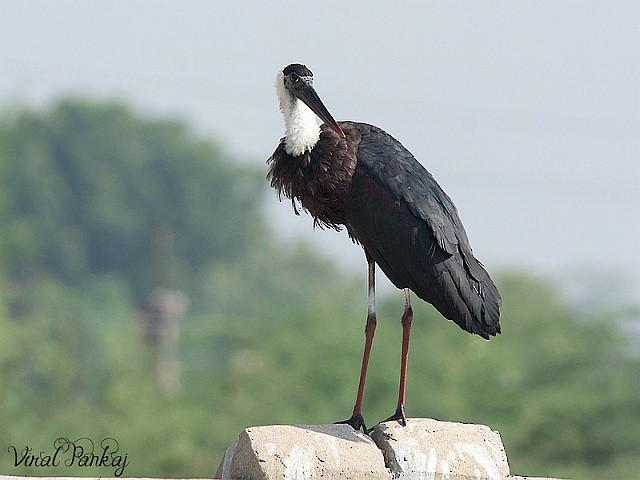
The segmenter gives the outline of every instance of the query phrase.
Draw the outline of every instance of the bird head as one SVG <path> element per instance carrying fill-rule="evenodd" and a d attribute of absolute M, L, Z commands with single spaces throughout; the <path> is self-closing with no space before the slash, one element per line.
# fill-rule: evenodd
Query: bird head
<path fill-rule="evenodd" d="M 299 64 L 290 64 L 283 69 L 278 75 L 276 82 L 276 86 L 280 103 L 280 107 L 285 117 L 285 123 L 289 120 L 288 116 L 294 111 L 298 100 L 305 105 L 316 115 L 342 138 L 345 136 L 341 128 L 323 103 L 313 87 L 313 74 L 306 66 Z"/>

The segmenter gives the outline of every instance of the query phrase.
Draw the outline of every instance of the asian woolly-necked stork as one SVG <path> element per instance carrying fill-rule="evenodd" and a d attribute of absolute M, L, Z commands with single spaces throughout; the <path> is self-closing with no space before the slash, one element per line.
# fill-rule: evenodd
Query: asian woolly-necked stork
<path fill-rule="evenodd" d="M 387 420 L 397 420 L 406 425 L 404 403 L 410 330 L 413 315 L 410 300 L 410 291 L 431 304 L 444 316 L 466 331 L 487 339 L 501 332 L 499 321 L 501 297 L 485 268 L 474 256 L 455 206 L 433 177 L 400 142 L 376 126 L 350 121 L 336 122 L 314 90 L 312 72 L 303 64 L 291 64 L 277 74 L 276 87 L 280 106 L 287 131 L 269 161 L 268 179 L 279 195 L 290 198 L 297 215 L 296 201 L 314 217 L 314 225 L 340 230 L 344 226 L 352 239 L 363 247 L 368 264 L 368 312 L 365 329 L 365 343 L 358 389 L 352 417 L 345 421 L 355 429 L 366 428 L 362 414 L 362 405 L 368 362 L 376 325 L 375 292 L 375 264 L 377 264 L 395 286 L 404 290 L 404 311 L 402 317 L 402 348 L 399 392 L 396 412 Z M 318 127 L 315 115 L 325 122 Z"/>

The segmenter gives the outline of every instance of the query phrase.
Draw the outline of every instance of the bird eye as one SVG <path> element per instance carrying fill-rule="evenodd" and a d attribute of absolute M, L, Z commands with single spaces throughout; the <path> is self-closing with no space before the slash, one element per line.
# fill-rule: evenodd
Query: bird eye
<path fill-rule="evenodd" d="M 290 74 L 290 79 L 295 83 L 297 83 L 300 79 L 300 78 L 297 74 L 293 73 Z"/>

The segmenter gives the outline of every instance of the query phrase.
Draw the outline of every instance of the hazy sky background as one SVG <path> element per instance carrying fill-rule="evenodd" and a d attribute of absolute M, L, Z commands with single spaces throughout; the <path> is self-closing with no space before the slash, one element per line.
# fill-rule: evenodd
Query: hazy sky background
<path fill-rule="evenodd" d="M 2 2 L 0 14 L 0 105 L 9 108 L 15 104 L 47 105 L 66 94 L 124 100 L 146 114 L 177 115 L 207 135 L 220 140 L 232 156 L 263 165 L 284 132 L 273 85 L 277 70 L 290 62 L 303 62 L 315 73 L 315 86 L 335 118 L 376 124 L 394 135 L 430 170 L 457 205 L 477 256 L 491 269 L 516 266 L 561 278 L 578 277 L 570 286 L 579 297 L 615 287 L 620 298 L 640 298 L 640 2 L 591 1 L 415 2 L 212 2 L 180 1 Z M 312 231 L 309 217 L 294 218 L 288 203 L 267 208 L 284 240 L 305 235 L 316 249 L 328 250 L 337 263 L 367 271 L 360 249 L 349 242 L 344 233 Z"/>

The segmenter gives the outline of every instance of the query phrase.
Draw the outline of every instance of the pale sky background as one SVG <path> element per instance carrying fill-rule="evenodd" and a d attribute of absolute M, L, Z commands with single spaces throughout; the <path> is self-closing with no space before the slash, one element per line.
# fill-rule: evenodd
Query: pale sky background
<path fill-rule="evenodd" d="M 221 141 L 232 157 L 264 165 L 284 131 L 273 82 L 278 69 L 291 62 L 305 63 L 315 74 L 315 87 L 336 119 L 364 121 L 378 125 L 399 139 L 432 173 L 456 203 L 477 256 L 492 270 L 514 266 L 563 280 L 569 293 L 584 301 L 601 296 L 640 302 L 640 2 L 602 1 L 353 2 L 201 1 L 2 1 L 0 9 L 0 107 L 24 103 L 43 107 L 68 94 L 127 101 L 144 114 L 179 116 L 204 134 Z M 266 208 L 283 241 L 303 237 L 354 272 L 367 273 L 361 250 L 340 233 L 312 231 L 310 218 L 293 216 L 288 202 L 275 207 L 275 194 Z"/>

